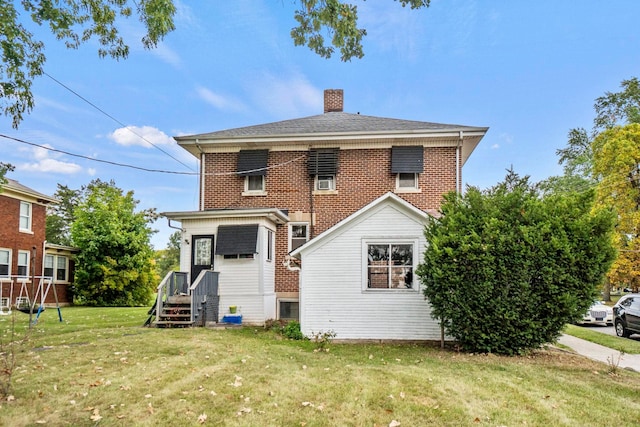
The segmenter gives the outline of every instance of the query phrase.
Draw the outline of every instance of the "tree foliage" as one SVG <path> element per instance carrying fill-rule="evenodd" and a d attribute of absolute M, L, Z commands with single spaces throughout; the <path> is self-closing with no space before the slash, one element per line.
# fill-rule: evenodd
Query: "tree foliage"
<path fill-rule="evenodd" d="M 69 48 L 78 48 L 81 44 L 96 39 L 99 45 L 98 52 L 99 57 L 109 56 L 118 59 L 125 59 L 130 52 L 116 25 L 120 19 L 136 16 L 143 24 L 147 33 L 140 39 L 145 48 L 154 48 L 167 34 L 175 29 L 173 18 L 177 10 L 173 0 L 73 0 L 45 1 L 23 0 L 19 2 L 0 0 L 0 51 L 3 59 L 0 65 L 0 108 L 4 115 L 11 117 L 13 127 L 17 129 L 24 116 L 34 108 L 34 99 L 31 90 L 33 79 L 42 75 L 46 60 L 44 42 L 36 38 L 28 29 L 28 20 L 40 26 L 47 25 L 51 33 Z M 337 48 L 340 52 L 342 61 L 364 57 L 362 40 L 367 30 L 358 27 L 358 7 L 347 0 L 297 0 L 299 8 L 294 13 L 294 18 L 298 25 L 291 30 L 291 36 L 296 46 L 307 46 L 322 58 L 330 58 Z M 404 7 L 415 9 L 428 7 L 431 0 L 394 0 Z"/>
<path fill-rule="evenodd" d="M 614 242 L 619 251 L 619 255 L 613 264 L 608 274 L 611 283 L 628 285 L 636 289 L 640 288 L 640 129 L 640 124 L 632 124 L 621 127 L 615 127 L 598 134 L 593 143 L 593 152 L 594 174 L 599 182 L 596 193 L 596 206 L 609 206 L 614 208 L 617 214 L 617 222 Z"/>
<path fill-rule="evenodd" d="M 559 163 L 564 166 L 565 175 L 578 175 L 588 179 L 592 179 L 593 155 L 592 145 L 593 141 L 600 133 L 619 125 L 640 123 L 640 81 L 635 76 L 628 80 L 623 80 L 621 84 L 622 90 L 618 92 L 606 92 L 604 96 L 596 98 L 594 105 L 596 116 L 593 121 L 593 128 L 590 134 L 583 128 L 575 128 L 569 131 L 567 146 L 559 150 L 555 153 L 559 156 Z"/>
<path fill-rule="evenodd" d="M 7 181 L 5 177 L 7 172 L 13 171 L 14 169 L 13 165 L 12 165 L 8 163 L 0 162 L 0 191 L 2 190 L 2 186 L 7 183 Z"/>
<path fill-rule="evenodd" d="M 169 240 L 166 248 L 161 250 L 157 250 L 155 254 L 155 259 L 157 272 L 160 278 L 162 278 L 170 271 L 176 271 L 179 269 L 180 261 L 180 243 L 182 234 L 180 231 L 176 231 L 169 236 Z"/>
<path fill-rule="evenodd" d="M 317 54 L 324 58 L 330 58 L 338 47 L 340 51 L 342 61 L 350 61 L 353 57 L 360 58 L 364 56 L 362 40 L 366 34 L 366 30 L 358 27 L 358 15 L 357 6 L 349 2 L 338 0 L 300 0 L 300 7 L 295 13 L 294 17 L 299 25 L 291 30 L 291 35 L 296 46 L 305 45 Z M 395 0 L 404 7 L 408 6 L 412 9 L 417 9 L 429 6 L 431 0 Z M 324 38 L 329 37 L 330 43 Z"/>
<path fill-rule="evenodd" d="M 447 334 L 455 338 L 466 351 L 518 354 L 556 339 L 566 323 L 577 319 L 590 306 L 615 254 L 611 242 L 614 217 L 609 210 L 592 210 L 593 192 L 554 194 L 542 198 L 536 187 L 510 170 L 504 182 L 484 191 L 471 186 L 463 196 L 453 193 L 447 195 L 441 208 L 442 218 L 429 222 L 425 232 L 428 243 L 422 263 L 416 271 L 424 285 L 424 293 L 433 308 L 433 316 L 441 321 Z"/>
<path fill-rule="evenodd" d="M 58 184 L 54 197 L 59 202 L 55 204 L 51 204 L 47 207 L 46 228 L 46 240 L 51 243 L 68 246 L 72 245 L 70 230 L 74 219 L 74 212 L 85 192 L 88 186 L 84 186 L 78 190 L 74 190 L 65 185 Z"/>
<path fill-rule="evenodd" d="M 108 305 L 127 306 L 144 305 L 149 303 L 158 279 L 153 267 L 153 252 L 150 245 L 150 237 L 154 232 L 148 225 L 155 218 L 155 211 L 135 211 L 138 201 L 134 199 L 132 191 L 125 193 L 112 182 L 107 183 L 96 179 L 85 188 L 85 195 L 74 210 L 74 220 L 71 226 L 71 237 L 73 245 L 81 249 L 76 258 L 75 285 L 75 295 L 83 304 L 104 306 Z"/>
<path fill-rule="evenodd" d="M 27 19 L 40 26 L 47 25 L 52 34 L 69 48 L 77 48 L 83 43 L 94 40 L 99 43 L 98 52 L 99 57 L 111 56 L 116 59 L 122 59 L 128 56 L 129 48 L 120 34 L 116 24 L 118 20 L 136 15 L 147 30 L 141 41 L 145 48 L 153 48 L 170 32 L 174 29 L 173 17 L 176 11 L 172 0 L 75 0 L 43 1 L 23 0 L 19 2 L 0 0 L 0 50 L 3 60 L 0 64 L 0 96 L 2 112 L 12 118 L 12 127 L 17 128 L 25 113 L 29 113 L 35 105 L 31 88 L 34 78 L 43 74 L 43 68 L 46 60 L 43 41 L 37 39 L 27 28 Z"/>

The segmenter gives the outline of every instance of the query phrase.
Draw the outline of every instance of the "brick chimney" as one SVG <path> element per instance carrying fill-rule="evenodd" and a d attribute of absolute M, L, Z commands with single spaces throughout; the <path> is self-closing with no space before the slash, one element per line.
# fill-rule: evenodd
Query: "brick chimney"
<path fill-rule="evenodd" d="M 333 112 L 343 112 L 343 89 L 325 89 L 324 92 L 324 113 Z"/>

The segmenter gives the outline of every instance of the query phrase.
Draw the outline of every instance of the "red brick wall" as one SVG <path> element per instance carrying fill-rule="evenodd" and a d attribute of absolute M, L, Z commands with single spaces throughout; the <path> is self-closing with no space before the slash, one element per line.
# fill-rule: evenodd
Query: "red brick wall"
<path fill-rule="evenodd" d="M 45 223 L 46 213 L 45 206 L 34 203 L 32 203 L 32 233 L 19 232 L 19 225 L 20 200 L 6 196 L 0 195 L 0 248 L 12 249 L 12 259 L 11 274 L 17 274 L 17 268 L 18 250 L 31 252 L 32 247 L 36 247 L 35 272 L 36 275 L 42 275 L 43 244 L 45 239 Z"/>
<path fill-rule="evenodd" d="M 288 162 L 285 166 L 269 169 L 266 178 L 266 196 L 241 196 L 244 189 L 244 178 L 234 174 L 237 164 L 237 153 L 225 153 L 207 154 L 205 160 L 204 209 L 234 208 L 278 208 L 289 211 L 290 216 L 295 211 L 310 213 L 312 200 L 316 221 L 312 228 L 312 237 L 319 234 L 387 192 L 396 189 L 396 175 L 390 172 L 391 149 L 339 150 L 339 166 L 336 182 L 337 194 L 311 195 L 313 178 L 308 175 L 306 163 L 306 151 L 274 151 L 269 153 L 268 163 L 270 167 Z M 423 210 L 439 208 L 443 194 L 456 189 L 456 147 L 424 148 L 424 172 L 419 177 L 420 193 L 397 193 L 404 199 Z M 298 274 L 289 271 L 280 264 L 288 250 L 288 226 L 278 226 L 276 237 L 276 292 L 296 292 L 298 288 Z"/>

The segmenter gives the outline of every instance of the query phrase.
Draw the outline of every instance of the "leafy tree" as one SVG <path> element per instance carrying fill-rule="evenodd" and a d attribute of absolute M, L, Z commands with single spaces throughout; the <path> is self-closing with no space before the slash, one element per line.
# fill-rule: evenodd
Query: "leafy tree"
<path fill-rule="evenodd" d="M 144 305 L 149 303 L 158 279 L 153 267 L 153 252 L 150 245 L 150 237 L 154 232 L 148 224 L 156 218 L 155 211 L 150 210 L 135 212 L 138 201 L 133 198 L 133 192 L 124 193 L 112 181 L 108 183 L 95 179 L 86 187 L 85 196 L 79 203 L 74 212 L 74 221 L 71 227 L 72 243 L 81 250 L 76 258 L 75 283 L 75 295 L 83 304 L 104 306 L 108 305 L 127 306 Z"/>
<path fill-rule="evenodd" d="M 614 208 L 617 214 L 617 222 L 614 243 L 620 252 L 609 272 L 608 276 L 611 283 L 626 284 L 636 289 L 640 288 L 640 150 L 640 124 L 632 124 L 621 127 L 615 127 L 598 134 L 593 143 L 593 150 L 594 174 L 599 182 L 596 193 L 596 200 L 597 206 L 609 206 Z"/>
<path fill-rule="evenodd" d="M 180 242 L 182 234 L 179 230 L 170 235 L 166 249 L 156 251 L 155 258 L 157 271 L 160 278 L 162 278 L 170 271 L 176 271 L 179 269 L 180 257 Z"/>
<path fill-rule="evenodd" d="M 300 0 L 300 9 L 295 12 L 294 18 L 298 22 L 298 26 L 292 29 L 291 34 L 296 46 L 305 45 L 321 57 L 330 58 L 338 47 L 340 51 L 342 61 L 349 61 L 354 57 L 363 58 L 362 38 L 366 35 L 366 30 L 358 27 L 357 6 L 341 0 Z M 400 3 L 403 7 L 410 6 L 412 10 L 430 6 L 430 0 L 393 0 Z M 330 43 L 326 42 L 325 35 L 331 39 Z"/>
<path fill-rule="evenodd" d="M 69 246 L 72 245 L 70 232 L 71 226 L 74 220 L 74 211 L 83 196 L 86 186 L 78 190 L 71 189 L 65 185 L 58 184 L 54 198 L 60 202 L 47 206 L 46 229 L 46 240 L 52 243 Z"/>
<path fill-rule="evenodd" d="M 635 123 L 640 123 L 640 81 L 635 76 L 628 80 L 623 80 L 621 84 L 622 92 L 606 92 L 604 96 L 597 98 L 594 104 L 596 115 L 593 122 L 593 128 L 590 135 L 584 128 L 575 128 L 570 131 L 567 146 L 559 150 L 555 153 L 559 156 L 559 163 L 564 165 L 565 175 L 578 175 L 592 180 L 593 156 L 592 145 L 593 141 L 600 133 L 619 125 Z"/>
<path fill-rule="evenodd" d="M 77 48 L 83 43 L 96 38 L 99 44 L 98 53 L 100 57 L 110 56 L 116 59 L 123 59 L 128 56 L 129 50 L 117 28 L 116 21 L 136 15 L 145 27 L 146 32 L 141 41 L 145 48 L 153 48 L 170 32 L 174 29 L 173 17 L 176 11 L 172 0 L 73 0 L 43 1 L 23 0 L 19 2 L 2 0 L 0 4 L 0 44 L 2 59 L 0 66 L 0 96 L 3 114 L 12 117 L 13 128 L 17 128 L 25 113 L 29 113 L 35 105 L 31 89 L 33 79 L 43 74 L 43 69 L 46 59 L 44 52 L 44 43 L 27 30 L 26 25 L 20 19 L 30 19 L 38 25 L 47 25 L 54 36 L 65 43 L 68 48 Z M 16 7 L 22 5 L 22 14 Z"/>
<path fill-rule="evenodd" d="M 5 177 L 6 173 L 10 171 L 13 171 L 14 167 L 10 164 L 8 163 L 0 162 L 0 192 L 1 190 L 3 185 L 7 183 L 7 181 Z"/>
<path fill-rule="evenodd" d="M 13 127 L 18 128 L 24 113 L 28 114 L 34 107 L 34 100 L 31 88 L 34 78 L 42 75 L 46 60 L 44 43 L 27 30 L 27 23 L 20 20 L 29 19 L 40 26 L 47 24 L 52 34 L 71 48 L 76 48 L 94 38 L 99 42 L 98 53 L 100 57 L 109 56 L 116 59 L 125 59 L 130 49 L 121 36 L 116 24 L 118 20 L 136 15 L 145 26 L 146 32 L 141 41 L 145 48 L 154 48 L 167 34 L 175 29 L 173 20 L 176 10 L 173 0 L 71 0 L 45 1 L 24 0 L 20 2 L 0 0 L 0 51 L 3 59 L 0 65 L 0 108 L 5 115 L 11 117 Z M 299 8 L 293 16 L 299 25 L 291 30 L 291 36 L 296 46 L 305 45 L 322 57 L 329 59 L 338 48 L 344 61 L 363 57 L 362 40 L 367 30 L 358 27 L 357 6 L 342 0 L 298 0 Z M 431 0 L 393 0 L 412 9 L 427 8 Z M 22 6 L 22 15 L 17 8 L 18 3 Z"/>
<path fill-rule="evenodd" d="M 556 339 L 566 323 L 577 319 L 589 307 L 615 255 L 611 240 L 614 217 L 610 210 L 591 210 L 594 197 L 593 191 L 549 195 L 542 198 L 536 187 L 510 170 L 504 181 L 485 191 L 470 186 L 463 196 L 453 193 L 447 195 L 441 208 L 442 218 L 429 222 L 425 232 L 428 242 L 423 262 L 416 270 L 424 285 L 424 293 L 433 308 L 433 316 L 441 321 L 447 333 L 458 341 L 465 350 L 475 352 L 488 352 L 511 355 L 524 352 Z"/>

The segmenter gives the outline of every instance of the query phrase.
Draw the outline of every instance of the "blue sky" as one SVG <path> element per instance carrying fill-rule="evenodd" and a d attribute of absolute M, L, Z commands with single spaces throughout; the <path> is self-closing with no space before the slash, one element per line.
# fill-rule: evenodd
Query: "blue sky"
<path fill-rule="evenodd" d="M 509 167 L 537 181 L 562 173 L 555 151 L 565 146 L 568 131 L 575 127 L 592 128 L 594 99 L 609 91 L 619 91 L 621 81 L 640 74 L 640 1 L 581 1 L 433 0 L 430 8 L 414 12 L 390 0 L 353 1 L 358 5 L 361 25 L 367 28 L 364 59 L 343 63 L 337 57 L 326 61 L 304 47 L 295 47 L 290 37 L 295 6 L 292 0 L 237 0 L 233 2 L 205 1 L 178 1 L 177 29 L 155 50 L 145 51 L 139 42 L 143 31 L 135 20 L 124 21 L 120 27 L 132 49 L 127 60 L 98 59 L 95 41 L 70 51 L 38 28 L 46 43 L 46 73 L 33 86 L 37 106 L 16 131 L 7 117 L 0 118 L 0 132 L 29 142 L 101 160 L 182 173 L 197 172 L 197 160 L 176 145 L 171 136 L 208 132 L 323 113 L 323 89 L 344 88 L 345 111 L 385 117 L 487 127 L 491 128 L 463 168 L 464 183 L 486 188 L 500 181 Z M 197 210 L 197 176 L 146 172 L 88 160 L 1 138 L 0 160 L 17 166 L 8 176 L 41 192 L 53 195 L 59 182 L 75 189 L 95 178 L 114 181 L 123 190 L 133 190 L 141 208 L 154 207 L 161 211 Z M 155 248 L 164 248 L 171 231 L 163 218 L 153 225 L 160 231 L 152 238 Z"/>

